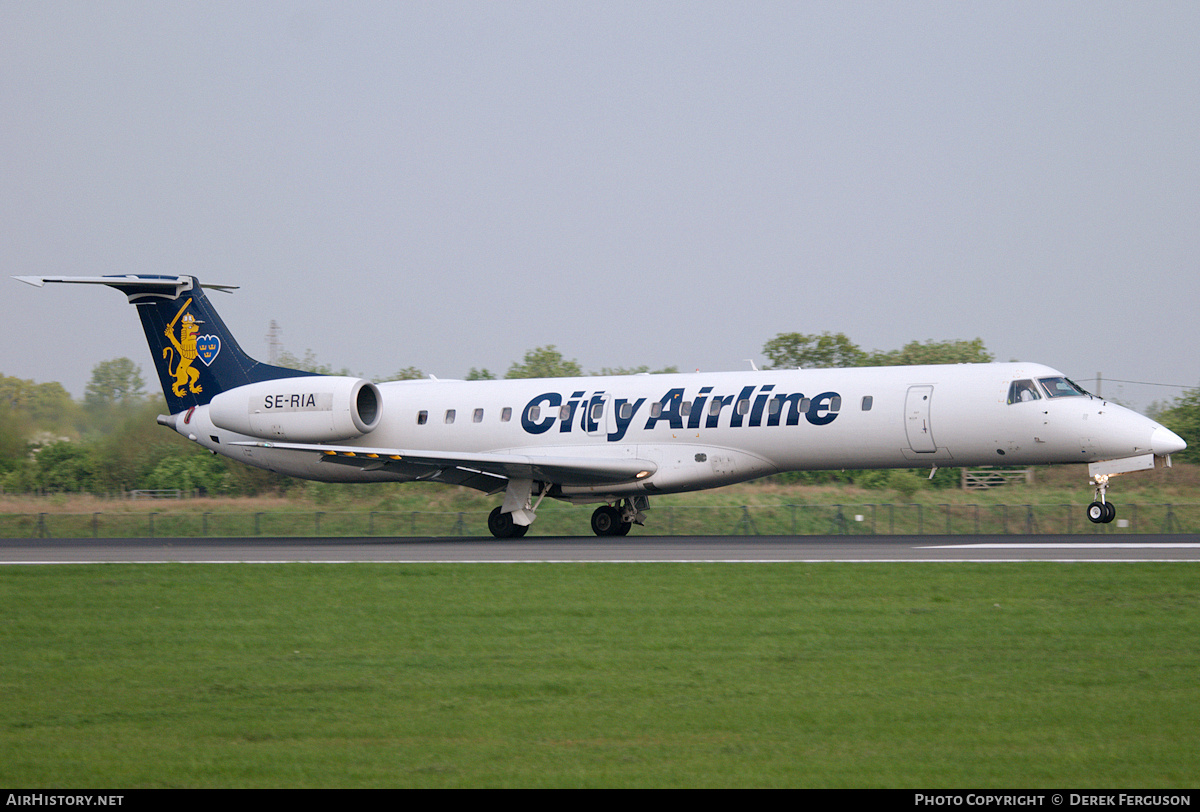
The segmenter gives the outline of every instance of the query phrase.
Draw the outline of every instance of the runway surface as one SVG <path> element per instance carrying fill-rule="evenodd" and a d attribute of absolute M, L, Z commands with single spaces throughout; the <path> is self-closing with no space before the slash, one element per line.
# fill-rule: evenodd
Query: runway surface
<path fill-rule="evenodd" d="M 190 562 L 226 563 L 247 562 L 690 562 L 916 562 L 1111 561 L 1200 561 L 1200 534 L 1160 535 L 1116 534 L 1084 536 L 1045 535 L 1005 536 L 880 536 L 632 537 L 605 540 L 589 537 L 538 537 L 516 540 L 469 538 L 263 538 L 47 539 L 0 539 L 0 564 L 129 563 Z"/>

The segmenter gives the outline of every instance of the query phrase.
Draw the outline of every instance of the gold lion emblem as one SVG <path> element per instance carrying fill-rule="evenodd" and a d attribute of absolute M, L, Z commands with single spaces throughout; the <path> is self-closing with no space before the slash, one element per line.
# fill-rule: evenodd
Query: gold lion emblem
<path fill-rule="evenodd" d="M 173 346 L 163 348 L 163 358 L 168 360 L 168 372 L 174 379 L 172 391 L 176 397 L 185 397 L 185 389 L 194 395 L 201 393 L 202 388 L 198 383 L 199 371 L 192 366 L 198 356 L 197 347 L 198 325 L 204 323 L 196 320 L 192 314 L 185 312 L 193 301 L 189 298 L 163 333 Z M 179 357 L 175 367 L 171 370 L 171 358 L 177 352 Z M 175 325 L 181 321 L 182 316 L 178 339 L 174 333 Z"/>

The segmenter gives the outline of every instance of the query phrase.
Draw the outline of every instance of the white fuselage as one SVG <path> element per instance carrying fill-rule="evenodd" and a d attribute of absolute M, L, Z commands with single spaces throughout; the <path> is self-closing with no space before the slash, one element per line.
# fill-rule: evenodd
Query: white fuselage
<path fill-rule="evenodd" d="M 1088 394 L 1010 402 L 1013 381 L 1061 378 L 1063 374 L 1040 364 L 1005 363 L 706 373 L 488 381 L 405 381 L 379 384 L 381 419 L 371 433 L 341 442 L 339 446 L 476 454 L 485 453 L 646 461 L 648 474 L 621 484 L 564 484 L 553 495 L 582 502 L 708 488 L 791 470 L 1082 463 L 1177 451 L 1183 442 L 1150 419 Z M 236 443 L 257 439 L 214 427 L 205 405 L 175 417 L 174 428 L 212 451 L 285 474 L 326 481 L 383 481 L 415 478 L 386 470 L 367 470 L 326 463 L 319 451 L 304 454 Z M 285 402 L 289 385 L 304 378 L 280 380 L 275 403 Z"/>

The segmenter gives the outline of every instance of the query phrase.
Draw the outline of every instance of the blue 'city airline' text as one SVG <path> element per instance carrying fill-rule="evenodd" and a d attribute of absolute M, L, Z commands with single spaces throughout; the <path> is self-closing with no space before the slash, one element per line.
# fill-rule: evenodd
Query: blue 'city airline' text
<path fill-rule="evenodd" d="M 814 426 L 829 425 L 838 415 L 842 399 L 839 393 L 830 390 L 808 398 L 804 393 L 775 392 L 775 384 L 744 385 L 737 394 L 713 394 L 713 386 L 702 386 L 691 400 L 685 400 L 685 388 L 671 388 L 649 407 L 645 397 L 633 399 L 616 396 L 603 390 L 591 392 L 576 390 L 567 395 L 553 391 L 540 394 L 529 400 L 521 412 L 521 426 L 527 433 L 537 435 L 552 431 L 556 426 L 559 433 L 570 433 L 577 430 L 594 435 L 603 431 L 609 442 L 621 441 L 635 421 L 644 420 L 643 429 L 649 431 L 664 423 L 674 430 L 726 427 L 797 426 L 802 418 Z M 610 409 L 612 420 L 606 420 L 603 413 Z"/>

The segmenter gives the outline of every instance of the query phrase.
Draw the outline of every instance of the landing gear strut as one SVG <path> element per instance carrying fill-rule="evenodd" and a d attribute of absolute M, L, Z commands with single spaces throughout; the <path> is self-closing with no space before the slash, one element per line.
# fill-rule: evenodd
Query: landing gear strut
<path fill-rule="evenodd" d="M 1109 478 L 1108 474 L 1096 474 L 1093 478 L 1096 486 L 1095 499 L 1087 508 L 1087 518 L 1094 523 L 1110 523 L 1115 519 L 1116 513 L 1115 505 L 1106 501 L 1106 492 Z"/>

